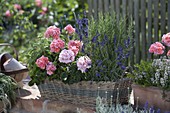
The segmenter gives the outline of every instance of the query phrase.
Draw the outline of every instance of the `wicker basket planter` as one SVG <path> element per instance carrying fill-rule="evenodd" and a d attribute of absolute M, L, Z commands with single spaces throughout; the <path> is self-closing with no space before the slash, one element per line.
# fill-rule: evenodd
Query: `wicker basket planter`
<path fill-rule="evenodd" d="M 43 84 L 41 84 L 38 86 L 41 94 L 41 97 L 46 99 L 53 100 L 61 101 L 73 104 L 77 104 L 82 105 L 88 107 L 94 107 L 96 103 L 96 97 L 99 96 L 105 98 L 109 101 L 110 101 L 112 97 L 113 102 L 117 102 L 116 101 L 118 97 L 119 102 L 122 103 L 127 103 L 129 96 L 128 98 L 129 93 L 131 90 L 131 80 L 127 79 L 122 79 L 124 80 L 120 80 L 117 82 L 101 82 L 95 83 L 97 82 L 84 81 L 77 83 L 72 84 L 70 85 L 62 83 L 64 82 L 58 81 L 47 81 Z"/>

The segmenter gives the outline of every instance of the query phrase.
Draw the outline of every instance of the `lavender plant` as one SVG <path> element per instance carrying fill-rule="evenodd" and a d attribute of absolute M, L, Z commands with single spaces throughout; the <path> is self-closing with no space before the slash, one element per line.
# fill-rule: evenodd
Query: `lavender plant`
<path fill-rule="evenodd" d="M 99 17 L 95 20 L 93 17 L 88 20 L 87 18 L 79 19 L 75 18 L 77 19 L 77 23 L 78 25 L 76 31 L 79 37 L 83 42 L 83 52 L 87 53 L 92 59 L 92 67 L 90 71 L 89 72 L 90 75 L 88 79 L 94 81 L 115 81 L 121 78 L 122 77 L 121 75 L 128 65 L 127 60 L 130 54 L 130 50 L 131 50 L 133 46 L 132 31 L 133 29 L 132 22 L 127 23 L 127 19 L 122 17 L 118 21 L 116 15 L 114 12 L 111 14 L 108 13 L 104 14 L 99 13 Z"/>

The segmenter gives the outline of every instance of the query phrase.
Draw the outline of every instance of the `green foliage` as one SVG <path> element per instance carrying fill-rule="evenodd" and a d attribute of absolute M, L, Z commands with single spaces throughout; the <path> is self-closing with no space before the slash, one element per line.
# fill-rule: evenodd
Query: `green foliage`
<path fill-rule="evenodd" d="M 99 13 L 99 17 L 95 20 L 93 17 L 89 19 L 88 28 L 88 38 L 83 38 L 84 45 L 86 48 L 85 52 L 89 54 L 89 55 L 92 59 L 92 68 L 90 72 L 92 78 L 91 79 L 96 81 L 102 81 L 100 80 L 107 81 L 115 81 L 121 78 L 124 71 L 128 65 L 127 62 L 131 50 L 133 46 L 133 41 L 132 34 L 133 26 L 131 21 L 126 18 L 120 16 L 120 20 L 117 20 L 117 16 L 114 12 L 112 13 L 104 13 L 106 14 Z"/>
<path fill-rule="evenodd" d="M 1 0 L 0 3 L 1 10 L 0 13 L 0 43 L 5 42 L 12 44 L 18 50 L 20 54 L 20 58 L 19 58 L 22 62 L 26 62 L 27 58 L 25 58 L 25 51 L 28 47 L 28 42 L 33 39 L 36 38 L 38 33 L 44 31 L 46 27 L 50 26 L 51 25 L 59 25 L 64 26 L 68 23 L 63 22 L 63 20 L 68 20 L 66 21 L 72 24 L 73 23 L 73 19 L 74 17 L 73 12 L 78 12 L 76 13 L 82 12 L 82 11 L 87 9 L 87 5 L 86 0 L 82 2 L 81 0 L 42 0 L 42 6 L 36 6 L 35 1 L 36 0 Z M 14 4 L 18 4 L 21 5 L 21 10 L 18 10 L 14 8 Z M 12 16 L 10 17 L 5 16 L 5 12 L 9 9 Z M 48 9 L 47 12 L 43 13 L 43 7 L 45 7 Z M 83 7 L 84 9 L 81 8 Z"/>
<path fill-rule="evenodd" d="M 135 83 L 145 86 L 152 86 L 153 84 L 151 80 L 151 79 L 154 75 L 156 71 L 156 69 L 152 66 L 152 62 L 146 61 L 141 60 L 140 64 L 138 64 L 134 65 L 134 69 L 133 69 L 132 73 L 128 73 L 127 75 L 131 78 L 134 79 Z"/>
<path fill-rule="evenodd" d="M 170 72 L 169 65 L 170 67 L 170 60 L 164 57 L 160 57 L 159 59 L 155 59 L 152 61 L 144 61 L 142 60 L 140 64 L 138 64 L 134 65 L 134 68 L 132 72 L 127 74 L 128 76 L 129 77 L 134 79 L 134 82 L 140 85 L 147 86 L 153 86 L 158 87 L 164 90 L 170 90 L 170 77 L 168 76 Z"/>
<path fill-rule="evenodd" d="M 17 85 L 14 79 L 9 76 L 5 75 L 1 73 L 0 74 L 0 88 L 1 90 L 0 93 L 1 98 L 2 96 L 1 100 L 4 96 L 4 94 L 6 94 L 8 99 L 9 99 L 12 104 L 14 104 L 16 99 L 16 96 L 14 91 L 17 87 Z"/>
<path fill-rule="evenodd" d="M 53 40 L 57 40 L 55 39 L 50 38 L 46 38 L 45 39 L 44 34 L 39 34 L 39 35 L 36 40 L 30 41 L 30 47 L 26 50 L 28 61 L 29 75 L 31 76 L 31 80 L 29 83 L 29 85 L 33 85 L 35 82 L 38 86 L 38 84 L 42 83 L 46 80 L 60 80 L 64 82 L 65 83 L 69 83 L 69 84 L 78 82 L 82 80 L 87 80 L 86 74 L 83 73 L 79 70 L 78 70 L 76 62 L 78 58 L 81 58 L 79 57 L 84 55 L 84 54 L 80 52 L 75 56 L 75 60 L 73 62 L 69 63 L 61 63 L 59 60 L 59 55 L 63 49 L 68 49 L 68 45 L 67 45 L 70 40 L 68 37 L 69 35 L 62 31 L 62 33 L 60 36 L 60 37 L 65 43 L 65 47 L 60 50 L 60 51 L 55 53 L 50 51 L 50 45 Z M 48 57 L 49 61 L 53 63 L 56 67 L 54 74 L 50 75 L 48 75 L 46 70 L 40 69 L 36 64 L 36 60 L 42 56 L 43 55 L 46 57 Z M 72 33 L 72 40 L 75 40 L 76 36 L 75 32 L 73 35 Z"/>
<path fill-rule="evenodd" d="M 30 73 L 29 74 L 30 76 L 34 76 L 36 77 L 34 80 L 34 77 L 30 83 L 32 86 L 35 83 L 39 84 L 41 81 L 41 80 L 45 78 L 47 76 L 43 76 L 47 74 L 46 73 L 45 70 L 43 73 L 43 70 L 41 70 L 36 66 L 35 65 L 36 58 L 37 60 L 43 53 L 46 54 L 44 53 L 48 54 L 49 44 L 50 42 L 46 40 L 48 39 L 43 38 L 39 38 L 43 35 L 39 34 L 39 37 L 38 35 L 37 39 L 34 40 L 29 43 L 30 45 L 28 49 L 26 51 L 27 55 L 26 53 L 26 57 L 28 58 L 28 67 L 30 71 L 29 71 Z M 40 76 L 35 76 L 38 75 Z"/>
<path fill-rule="evenodd" d="M 1 0 L 1 5 L 0 3 L 1 9 L 2 9 L 0 14 L 1 18 L 0 24 L 0 28 L 2 28 L 2 30 L 0 30 L 0 36 L 1 40 L 0 42 L 6 42 L 11 44 L 15 46 L 18 51 L 22 49 L 24 46 L 27 47 L 27 42 L 33 37 L 35 37 L 36 31 L 36 25 L 31 22 L 33 21 L 30 21 L 31 17 L 31 13 L 30 15 L 28 11 L 26 11 L 26 9 L 27 5 L 21 4 L 22 5 L 23 5 L 21 10 L 18 10 L 14 8 L 14 4 L 18 3 L 19 4 L 21 3 L 17 0 Z M 5 13 L 8 9 L 12 15 L 9 17 L 6 16 Z"/>
<path fill-rule="evenodd" d="M 42 38 L 38 38 L 29 44 L 33 46 L 28 49 L 28 54 L 27 58 L 29 58 L 28 65 L 30 69 L 30 74 L 32 78 L 30 85 L 34 83 L 38 84 L 42 82 L 47 78 L 51 80 L 52 79 L 62 80 L 64 82 L 69 83 L 73 83 L 85 80 L 96 81 L 116 81 L 125 76 L 121 76 L 125 70 L 127 65 L 126 62 L 130 54 L 130 49 L 131 51 L 133 43 L 132 36 L 132 25 L 131 21 L 123 17 L 118 20 L 116 19 L 116 15 L 114 12 L 111 16 L 108 12 L 104 15 L 100 14 L 99 19 L 89 18 L 91 19 L 84 18 L 80 19 L 76 17 L 76 32 L 72 38 L 73 39 L 79 39 L 83 42 L 82 53 L 88 55 L 92 61 L 92 67 L 84 74 L 77 70 L 76 61 L 66 66 L 62 64 L 57 61 L 58 57 L 58 54 L 52 54 L 49 50 L 50 41 L 46 39 L 41 35 Z M 35 63 L 37 58 L 43 55 L 49 57 L 50 61 L 54 62 L 57 67 L 55 74 L 51 76 L 47 76 L 45 71 L 38 68 Z M 129 21 L 129 24 L 125 22 Z M 126 26 L 128 30 L 125 29 Z M 64 40 L 67 39 L 63 37 Z M 60 64 L 60 66 L 56 65 Z M 59 27 L 63 28 L 62 26 Z"/>

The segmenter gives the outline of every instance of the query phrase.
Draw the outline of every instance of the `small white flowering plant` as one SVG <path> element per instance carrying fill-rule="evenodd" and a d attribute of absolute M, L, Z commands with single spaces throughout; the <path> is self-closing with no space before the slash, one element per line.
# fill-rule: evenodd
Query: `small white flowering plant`
<path fill-rule="evenodd" d="M 170 47 L 170 33 L 169 33 L 162 35 L 162 41 L 160 42 L 156 42 L 150 45 L 149 52 L 152 53 L 157 56 L 157 58 L 152 60 L 153 61 L 144 61 L 142 60 L 140 64 L 137 64 L 134 66 L 135 68 L 132 73 L 133 74 L 129 74 L 130 77 L 134 78 L 136 83 L 141 85 L 148 86 L 154 86 L 159 87 L 165 90 L 170 90 L 170 55 L 170 50 L 167 49 Z"/>
<path fill-rule="evenodd" d="M 86 72 L 91 68 L 91 59 L 86 55 L 81 52 L 81 47 L 82 49 L 83 42 L 77 39 L 76 38 L 75 28 L 74 28 L 69 24 L 63 29 L 61 29 L 55 26 L 51 26 L 47 28 L 43 36 L 41 33 L 40 36 L 29 45 L 33 46 L 29 48 L 28 53 L 28 57 L 30 58 L 28 62 L 28 67 L 30 71 L 30 74 L 31 80 L 28 85 L 33 85 L 34 83 L 38 84 L 42 83 L 46 80 L 53 80 L 53 79 L 62 81 L 65 83 L 69 83 L 69 84 L 78 82 L 83 80 L 87 80 Z"/>

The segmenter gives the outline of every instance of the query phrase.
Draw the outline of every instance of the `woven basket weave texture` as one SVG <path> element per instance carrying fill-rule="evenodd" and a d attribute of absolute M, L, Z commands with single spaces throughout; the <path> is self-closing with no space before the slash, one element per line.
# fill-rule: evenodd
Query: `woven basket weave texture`
<path fill-rule="evenodd" d="M 106 100 L 110 101 L 112 97 L 113 102 L 116 102 L 116 100 L 119 100 L 120 103 L 127 103 L 129 98 L 129 92 L 131 91 L 131 87 L 132 81 L 128 79 L 122 79 L 124 80 L 120 80 L 117 82 L 99 82 L 83 81 L 78 83 L 70 84 L 66 84 L 60 81 L 47 81 L 43 84 L 41 84 L 38 86 L 41 94 L 41 97 L 46 99 L 53 100 L 62 101 L 73 104 L 77 104 L 89 107 L 95 107 L 96 101 L 97 96 L 103 97 Z"/>

